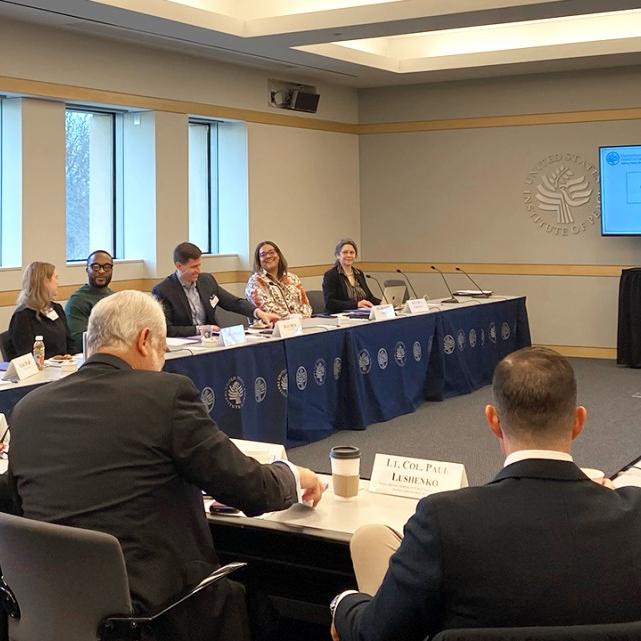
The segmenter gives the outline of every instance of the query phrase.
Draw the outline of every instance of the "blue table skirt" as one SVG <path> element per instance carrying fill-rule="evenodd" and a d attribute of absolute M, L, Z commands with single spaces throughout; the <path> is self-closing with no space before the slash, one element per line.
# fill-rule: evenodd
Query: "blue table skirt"
<path fill-rule="evenodd" d="M 194 382 L 213 419 L 229 436 L 261 441 L 283 443 L 289 447 L 321 439 L 340 429 L 363 429 L 368 425 L 414 411 L 424 400 L 440 400 L 471 392 L 490 383 L 497 362 L 510 352 L 530 344 L 530 334 L 524 297 L 487 304 L 449 308 L 443 312 L 372 323 L 236 348 L 168 360 L 164 370 L 186 375 Z M 15 403 L 36 386 L 4 389 L 0 394 L 0 411 L 8 413 Z"/>

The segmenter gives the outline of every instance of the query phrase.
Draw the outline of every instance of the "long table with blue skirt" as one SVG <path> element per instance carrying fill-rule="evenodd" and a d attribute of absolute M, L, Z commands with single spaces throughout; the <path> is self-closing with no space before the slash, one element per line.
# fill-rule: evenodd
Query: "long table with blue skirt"
<path fill-rule="evenodd" d="M 170 353 L 165 364 L 166 371 L 184 374 L 194 382 L 211 416 L 226 433 L 233 437 L 285 444 L 289 447 L 321 439 L 339 429 L 364 429 L 368 425 L 414 411 L 425 400 L 440 400 L 473 391 L 490 383 L 495 366 L 506 354 L 530 344 L 530 334 L 524 297 L 493 297 L 489 299 L 472 299 L 455 306 L 442 304 L 428 313 L 379 321 L 354 321 L 346 326 L 330 326 L 318 318 L 316 326 L 307 326 L 304 335 L 283 339 L 264 338 L 236 347 Z M 54 379 L 61 373 L 46 371 L 21 384 L 0 386 L 0 411 L 7 414 L 16 402 L 35 387 Z"/>
<path fill-rule="evenodd" d="M 319 318 L 319 327 L 304 335 L 213 352 L 194 357 L 174 358 L 166 362 L 165 370 L 188 375 L 200 390 L 212 417 L 229 434 L 234 437 L 283 443 L 289 447 L 321 439 L 340 429 L 364 429 L 368 425 L 414 411 L 425 400 L 440 400 L 471 392 L 490 383 L 495 366 L 506 355 L 531 343 L 524 297 L 475 300 L 429 313 L 374 322 L 363 321 L 343 327 L 328 328 Z"/>

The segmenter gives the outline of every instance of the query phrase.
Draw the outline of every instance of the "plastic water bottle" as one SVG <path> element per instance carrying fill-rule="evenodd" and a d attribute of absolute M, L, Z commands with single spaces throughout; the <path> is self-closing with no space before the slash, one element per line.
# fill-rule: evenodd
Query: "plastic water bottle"
<path fill-rule="evenodd" d="M 39 370 L 44 370 L 45 354 L 45 346 L 43 338 L 41 335 L 36 335 L 33 347 L 33 356 L 37 366 Z"/>

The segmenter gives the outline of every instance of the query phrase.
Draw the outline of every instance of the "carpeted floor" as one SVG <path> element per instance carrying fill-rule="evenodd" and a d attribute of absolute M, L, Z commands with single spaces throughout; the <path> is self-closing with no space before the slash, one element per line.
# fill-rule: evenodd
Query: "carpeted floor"
<path fill-rule="evenodd" d="M 415 413 L 401 416 L 387 422 L 369 426 L 366 430 L 341 431 L 324 440 L 289 450 L 288 455 L 293 462 L 323 472 L 329 472 L 328 452 L 331 447 L 338 444 L 347 444 L 359 446 L 362 452 L 361 475 L 369 478 L 375 453 L 397 454 L 429 459 L 460 462 L 466 466 L 469 483 L 474 486 L 489 481 L 500 467 L 503 459 L 496 441 L 485 424 L 483 413 L 484 404 L 491 402 L 491 386 L 468 395 L 455 398 L 439 403 L 424 403 Z M 593 359 L 570 359 L 578 378 L 579 402 L 588 408 L 588 420 L 584 432 L 575 442 L 574 457 L 578 465 L 601 468 L 610 475 L 641 454 L 641 370 L 618 367 L 614 361 Z"/>

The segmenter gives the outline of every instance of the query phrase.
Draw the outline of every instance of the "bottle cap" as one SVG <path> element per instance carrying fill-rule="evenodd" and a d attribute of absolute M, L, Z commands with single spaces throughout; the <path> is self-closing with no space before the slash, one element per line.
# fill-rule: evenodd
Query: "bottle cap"
<path fill-rule="evenodd" d="M 40 340 L 41 341 L 43 340 L 43 336 L 41 335 L 36 335 L 35 338 L 36 341 Z"/>

